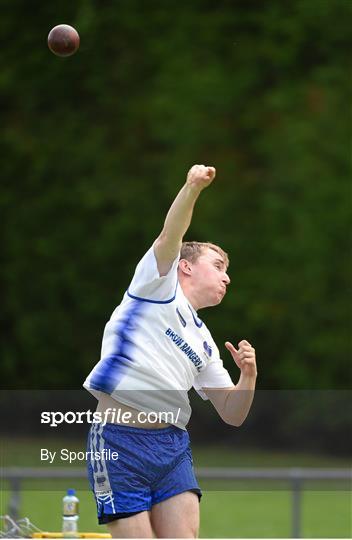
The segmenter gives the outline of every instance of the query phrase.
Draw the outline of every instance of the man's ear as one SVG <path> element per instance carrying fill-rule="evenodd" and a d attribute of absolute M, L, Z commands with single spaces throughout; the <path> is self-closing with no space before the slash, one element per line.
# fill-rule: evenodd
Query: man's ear
<path fill-rule="evenodd" d="M 183 273 L 187 275 L 191 275 L 192 273 L 192 265 L 188 260 L 184 259 L 180 259 L 179 264 L 179 268 Z"/>

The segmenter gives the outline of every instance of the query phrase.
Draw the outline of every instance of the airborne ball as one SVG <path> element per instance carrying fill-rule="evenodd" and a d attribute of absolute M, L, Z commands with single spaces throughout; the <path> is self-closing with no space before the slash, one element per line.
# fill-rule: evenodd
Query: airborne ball
<path fill-rule="evenodd" d="M 71 26 L 65 24 L 61 24 L 56 26 L 49 32 L 48 37 L 48 47 L 55 55 L 63 57 L 71 56 L 78 50 L 80 42 L 80 38 L 78 32 Z"/>

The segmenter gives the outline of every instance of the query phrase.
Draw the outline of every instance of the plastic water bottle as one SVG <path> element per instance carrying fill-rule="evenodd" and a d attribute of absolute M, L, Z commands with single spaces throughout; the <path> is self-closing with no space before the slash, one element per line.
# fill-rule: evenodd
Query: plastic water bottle
<path fill-rule="evenodd" d="M 64 538 L 79 538 L 78 530 L 79 508 L 79 499 L 76 497 L 74 489 L 68 489 L 66 496 L 63 497 L 63 513 L 62 532 Z"/>

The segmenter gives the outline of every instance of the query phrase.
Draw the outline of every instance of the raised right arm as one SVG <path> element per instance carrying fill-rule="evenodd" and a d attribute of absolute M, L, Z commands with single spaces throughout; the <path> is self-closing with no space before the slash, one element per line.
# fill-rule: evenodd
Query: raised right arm
<path fill-rule="evenodd" d="M 188 171 L 186 182 L 177 195 L 169 210 L 165 220 L 163 229 L 154 244 L 154 251 L 160 276 L 166 275 L 170 269 L 181 248 L 183 238 L 190 225 L 193 213 L 194 206 L 202 190 L 208 186 L 212 182 L 215 177 L 216 172 L 214 167 L 209 167 L 202 165 L 195 165 Z"/>

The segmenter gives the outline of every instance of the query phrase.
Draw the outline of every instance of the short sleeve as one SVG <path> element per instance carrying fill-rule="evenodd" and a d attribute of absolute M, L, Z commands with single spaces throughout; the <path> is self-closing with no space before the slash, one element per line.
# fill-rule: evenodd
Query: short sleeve
<path fill-rule="evenodd" d="M 153 245 L 147 252 L 138 264 L 127 292 L 130 297 L 143 300 L 147 300 L 157 302 L 171 302 L 175 297 L 178 278 L 177 271 L 179 259 L 179 254 L 173 262 L 172 266 L 167 275 L 160 277 L 157 266 L 157 262 L 154 251 Z"/>
<path fill-rule="evenodd" d="M 229 388 L 235 386 L 227 370 L 223 367 L 223 363 L 220 358 L 210 362 L 209 363 L 206 368 L 199 373 L 195 378 L 193 385 L 194 388 L 204 401 L 208 399 L 202 388 Z"/>

